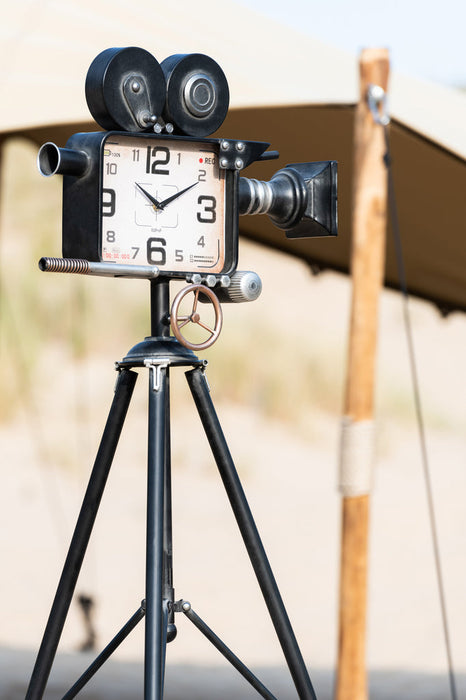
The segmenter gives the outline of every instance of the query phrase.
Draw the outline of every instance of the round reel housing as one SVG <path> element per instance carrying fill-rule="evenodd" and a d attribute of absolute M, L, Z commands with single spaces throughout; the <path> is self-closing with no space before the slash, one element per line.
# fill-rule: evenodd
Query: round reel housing
<path fill-rule="evenodd" d="M 154 123 L 152 117 L 160 117 L 165 104 L 166 84 L 164 74 L 158 61 L 146 50 L 135 47 L 105 49 L 95 58 L 88 70 L 85 86 L 85 91 L 88 107 L 95 121 L 106 130 L 121 130 L 131 132 L 139 132 L 151 129 Z"/>
<path fill-rule="evenodd" d="M 177 133 L 190 136 L 203 137 L 211 135 L 221 126 L 227 114 L 229 105 L 229 90 L 226 77 L 219 65 L 211 58 L 202 54 L 176 54 L 162 61 L 161 65 L 167 84 L 165 108 L 163 115 L 164 120 L 173 124 Z"/>

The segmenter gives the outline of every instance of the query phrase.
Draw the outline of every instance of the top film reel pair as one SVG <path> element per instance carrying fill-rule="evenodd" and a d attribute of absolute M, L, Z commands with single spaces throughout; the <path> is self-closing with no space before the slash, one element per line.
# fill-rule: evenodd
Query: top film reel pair
<path fill-rule="evenodd" d="M 215 132 L 223 123 L 229 107 L 229 89 L 225 75 L 219 65 L 211 58 L 202 54 L 177 54 L 169 57 L 160 63 L 146 50 L 135 47 L 110 48 L 100 53 L 91 64 L 86 79 L 86 100 L 92 116 L 100 126 L 107 130 L 121 130 L 129 132 L 156 131 L 204 138 Z"/>

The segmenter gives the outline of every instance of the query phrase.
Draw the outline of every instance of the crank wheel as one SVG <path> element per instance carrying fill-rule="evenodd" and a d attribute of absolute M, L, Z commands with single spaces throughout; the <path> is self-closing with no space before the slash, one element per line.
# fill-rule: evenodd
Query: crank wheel
<path fill-rule="evenodd" d="M 172 305 L 170 317 L 170 322 L 172 330 L 176 338 L 183 346 L 195 351 L 206 349 L 212 345 L 218 338 L 222 327 L 223 315 L 219 301 L 215 293 L 210 288 L 199 284 L 186 287 L 177 294 Z M 198 308 L 200 294 L 207 296 L 214 308 L 215 318 L 213 328 L 202 321 Z M 207 332 L 209 336 L 205 341 L 198 343 L 191 342 L 180 331 L 190 324 L 196 324 Z M 191 313 L 187 315 L 179 315 L 181 303 L 187 295 L 192 293 L 194 296 Z"/>

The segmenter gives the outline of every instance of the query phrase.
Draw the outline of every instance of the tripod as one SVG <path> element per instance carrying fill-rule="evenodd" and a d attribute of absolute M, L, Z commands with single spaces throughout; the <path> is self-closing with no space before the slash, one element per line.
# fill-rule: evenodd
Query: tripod
<path fill-rule="evenodd" d="M 274 700 L 274 696 L 205 623 L 185 600 L 175 601 L 173 584 L 169 391 L 170 368 L 178 366 L 192 367 L 186 374 L 187 380 L 234 514 L 297 691 L 300 700 L 315 700 L 315 694 L 286 611 L 212 402 L 204 373 L 205 363 L 170 335 L 168 322 L 169 314 L 169 284 L 167 280 L 151 280 L 151 336 L 132 348 L 124 359 L 116 365 L 119 375 L 112 404 L 53 603 L 27 691 L 26 700 L 40 700 L 43 696 L 95 520 L 138 375 L 133 368 L 149 368 L 146 582 L 145 600 L 123 628 L 64 696 L 63 700 L 74 698 L 140 621 L 145 617 L 144 700 L 163 700 L 166 645 L 176 637 L 175 613 L 183 612 L 193 623 L 258 692 L 262 697 Z"/>

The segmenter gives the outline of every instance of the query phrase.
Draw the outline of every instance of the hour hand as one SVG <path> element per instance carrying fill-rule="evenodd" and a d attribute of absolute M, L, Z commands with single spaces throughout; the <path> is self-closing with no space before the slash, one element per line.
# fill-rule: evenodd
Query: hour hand
<path fill-rule="evenodd" d="M 164 206 L 164 203 L 161 203 L 141 186 L 137 183 L 135 183 L 138 188 L 151 203 L 155 210 L 155 211 L 159 211 L 163 210 Z"/>

